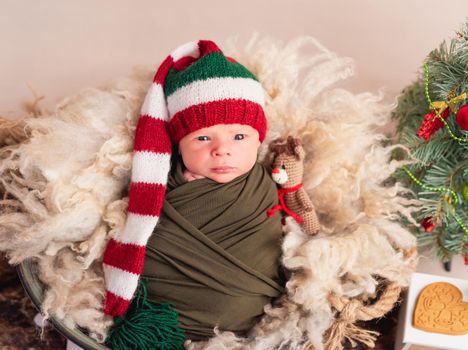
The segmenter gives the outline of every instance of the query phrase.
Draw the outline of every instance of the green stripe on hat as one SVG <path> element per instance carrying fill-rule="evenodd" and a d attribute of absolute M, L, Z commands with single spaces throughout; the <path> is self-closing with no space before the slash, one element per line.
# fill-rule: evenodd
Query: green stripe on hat
<path fill-rule="evenodd" d="M 179 88 L 198 80 L 205 80 L 209 78 L 217 77 L 250 78 L 258 81 L 254 75 L 242 65 L 236 62 L 232 62 L 228 61 L 222 52 L 212 52 L 197 60 L 185 69 L 181 71 L 177 71 L 173 68 L 170 69 L 165 80 L 164 88 L 166 96 L 169 96 L 175 92 Z"/>

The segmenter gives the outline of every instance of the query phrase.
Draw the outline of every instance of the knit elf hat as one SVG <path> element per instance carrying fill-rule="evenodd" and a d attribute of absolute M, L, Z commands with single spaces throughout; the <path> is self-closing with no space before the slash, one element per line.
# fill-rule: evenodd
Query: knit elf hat
<path fill-rule="evenodd" d="M 171 158 L 172 144 L 177 144 L 186 135 L 199 129 L 219 124 L 242 124 L 251 126 L 259 132 L 260 143 L 265 139 L 267 124 L 264 112 L 264 92 L 256 77 L 243 66 L 231 58 L 225 56 L 214 42 L 205 39 L 187 43 L 179 47 L 161 63 L 145 98 L 135 132 L 134 148 L 127 218 L 124 229 L 111 238 L 106 247 L 103 259 L 103 264 L 106 286 L 105 313 L 114 316 L 120 316 L 124 314 L 135 292 L 143 266 L 146 244 L 158 221 L 164 199 Z"/>

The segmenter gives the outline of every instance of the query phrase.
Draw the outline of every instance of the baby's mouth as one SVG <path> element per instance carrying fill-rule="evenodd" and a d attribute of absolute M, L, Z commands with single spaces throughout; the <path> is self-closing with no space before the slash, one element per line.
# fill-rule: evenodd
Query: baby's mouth
<path fill-rule="evenodd" d="M 212 171 L 216 173 L 227 173 L 231 172 L 235 169 L 234 167 L 226 166 L 221 166 L 217 167 L 211 168 Z"/>

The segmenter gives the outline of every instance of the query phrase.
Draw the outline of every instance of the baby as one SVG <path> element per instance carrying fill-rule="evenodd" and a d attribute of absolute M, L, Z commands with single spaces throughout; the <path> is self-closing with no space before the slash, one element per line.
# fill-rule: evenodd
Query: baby
<path fill-rule="evenodd" d="M 145 99 L 135 134 L 134 153 L 126 227 L 108 242 L 104 255 L 103 264 L 107 290 L 104 312 L 113 316 L 122 316 L 126 311 L 138 285 L 140 275 L 147 288 L 148 300 L 155 305 L 171 302 L 178 316 L 179 326 L 189 340 L 204 340 L 214 335 L 213 327 L 243 335 L 262 317 L 264 306 L 284 291 L 284 280 L 280 270 L 281 241 L 282 233 L 280 213 L 268 218 L 266 211 L 278 203 L 277 190 L 269 170 L 257 161 L 258 150 L 266 135 L 267 124 L 264 112 L 263 90 L 257 79 L 245 67 L 223 54 L 213 41 L 202 40 L 181 45 L 161 64 Z"/>

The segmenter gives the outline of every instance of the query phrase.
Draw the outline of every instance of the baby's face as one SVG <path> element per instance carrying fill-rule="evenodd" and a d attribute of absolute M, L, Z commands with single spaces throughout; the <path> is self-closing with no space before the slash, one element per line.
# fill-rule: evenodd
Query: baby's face
<path fill-rule="evenodd" d="M 179 149 L 184 163 L 187 169 L 196 178 L 206 177 L 220 183 L 225 183 L 230 181 L 237 177 L 246 173 L 251 170 L 257 159 L 257 152 L 260 145 L 259 134 L 257 130 L 247 125 L 235 124 L 220 124 L 209 127 L 200 129 L 185 136 L 179 143 Z"/>

